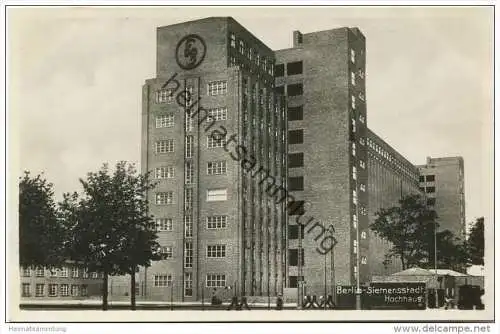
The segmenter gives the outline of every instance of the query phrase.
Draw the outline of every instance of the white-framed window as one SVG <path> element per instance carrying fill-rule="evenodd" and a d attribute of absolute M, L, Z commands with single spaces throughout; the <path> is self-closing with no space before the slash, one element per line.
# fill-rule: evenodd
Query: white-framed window
<path fill-rule="evenodd" d="M 48 294 L 50 297 L 54 297 L 57 296 L 57 284 L 49 284 L 48 287 Z"/>
<path fill-rule="evenodd" d="M 189 132 L 193 131 L 193 128 L 194 120 L 190 115 L 186 114 L 185 121 L 185 132 Z"/>
<path fill-rule="evenodd" d="M 353 64 L 355 63 L 356 59 L 356 53 L 354 49 L 350 49 L 350 59 Z"/>
<path fill-rule="evenodd" d="M 22 283 L 22 297 L 30 297 L 31 295 L 31 285 L 28 283 Z"/>
<path fill-rule="evenodd" d="M 349 73 L 351 74 L 351 83 L 353 86 L 356 85 L 356 76 L 354 72 Z"/>
<path fill-rule="evenodd" d="M 156 128 L 160 128 L 173 127 L 174 125 L 174 115 L 170 114 L 168 115 L 160 115 L 156 116 Z"/>
<path fill-rule="evenodd" d="M 351 95 L 351 107 L 353 110 L 356 109 L 356 97 L 353 95 Z"/>
<path fill-rule="evenodd" d="M 192 268 L 193 266 L 193 246 L 192 242 L 186 242 L 184 246 L 184 258 L 185 256 L 184 263 L 184 268 Z"/>
<path fill-rule="evenodd" d="M 40 297 L 44 296 L 45 285 L 43 284 L 36 284 L 35 289 L 35 295 L 36 297 Z"/>
<path fill-rule="evenodd" d="M 357 169 L 354 165 L 352 168 L 352 176 L 353 180 L 356 180 L 357 178 Z"/>
<path fill-rule="evenodd" d="M 86 267 L 83 271 L 83 278 L 89 278 L 88 268 L 87 270 Z"/>
<path fill-rule="evenodd" d="M 170 103 L 174 101 L 174 89 L 168 88 L 170 89 L 162 89 L 157 91 L 156 94 L 156 103 Z"/>
<path fill-rule="evenodd" d="M 356 265 L 353 266 L 353 271 L 354 275 L 356 275 L 358 271 L 358 269 Z"/>
<path fill-rule="evenodd" d="M 353 228 L 355 228 L 356 229 L 358 225 L 358 218 L 356 214 L 353 214 L 352 216 L 353 224 Z"/>
<path fill-rule="evenodd" d="M 356 156 L 356 145 L 353 141 L 352 146 L 352 155 L 355 156 Z"/>
<path fill-rule="evenodd" d="M 358 96 L 361 101 L 365 101 L 365 97 L 363 93 L 361 91 L 358 95 Z"/>
<path fill-rule="evenodd" d="M 171 285 L 172 281 L 172 275 L 168 274 L 156 274 L 153 276 L 154 286 L 157 287 L 167 287 Z"/>
<path fill-rule="evenodd" d="M 96 272 L 92 272 L 91 274 L 91 278 L 94 279 L 98 279 L 99 277 L 98 273 Z"/>
<path fill-rule="evenodd" d="M 80 286 L 78 285 L 72 285 L 71 288 L 71 296 L 76 297 L 80 295 Z"/>
<path fill-rule="evenodd" d="M 362 159 L 361 161 L 360 159 L 359 164 L 362 169 L 365 169 L 366 166 L 364 161 Z"/>
<path fill-rule="evenodd" d="M 156 221 L 156 228 L 157 232 L 172 231 L 173 227 L 173 220 L 170 218 L 157 218 Z"/>
<path fill-rule="evenodd" d="M 175 167 L 173 166 L 163 166 L 155 168 L 155 178 L 157 179 L 174 178 L 175 174 Z"/>
<path fill-rule="evenodd" d="M 353 241 L 353 253 L 356 254 L 357 254 L 357 250 L 358 246 L 357 241 L 355 238 Z"/>
<path fill-rule="evenodd" d="M 239 53 L 243 55 L 245 54 L 245 44 L 243 40 L 239 40 Z"/>
<path fill-rule="evenodd" d="M 192 238 L 193 236 L 193 221 L 192 216 L 188 215 L 185 215 L 184 218 L 184 236 L 187 238 Z"/>
<path fill-rule="evenodd" d="M 361 183 L 360 186 L 360 190 L 364 192 L 366 191 L 366 187 L 365 184 Z"/>
<path fill-rule="evenodd" d="M 352 128 L 352 132 L 355 133 L 356 131 L 356 121 L 355 119 L 351 119 Z"/>
<path fill-rule="evenodd" d="M 223 95 L 227 93 L 227 81 L 223 80 L 219 81 L 208 82 L 207 86 L 207 94 L 210 96 Z"/>
<path fill-rule="evenodd" d="M 185 273 L 184 286 L 184 296 L 189 297 L 191 297 L 193 293 L 193 287 L 192 289 L 193 282 L 192 277 L 192 273 L 188 272 L 189 273 Z"/>
<path fill-rule="evenodd" d="M 362 263 L 360 264 L 367 264 L 367 257 L 365 256 L 361 256 L 360 262 Z"/>
<path fill-rule="evenodd" d="M 159 192 L 155 194 L 155 204 L 160 205 L 166 205 L 173 204 L 173 192 L 171 191 L 167 191 L 169 192 Z"/>
<path fill-rule="evenodd" d="M 188 158 L 192 158 L 193 154 L 193 136 L 189 135 L 187 136 L 185 136 L 185 157 Z"/>
<path fill-rule="evenodd" d="M 186 106 L 191 106 L 191 105 L 193 101 L 193 97 L 194 87 L 192 86 L 187 86 L 184 91 L 185 105 Z"/>
<path fill-rule="evenodd" d="M 212 120 L 212 119 L 216 121 L 227 120 L 227 107 L 219 107 L 217 108 L 213 108 L 208 110 L 208 114 L 209 116 L 208 120 Z"/>
<path fill-rule="evenodd" d="M 88 294 L 88 290 L 87 285 L 82 285 L 80 289 L 81 295 L 82 296 L 87 296 Z"/>
<path fill-rule="evenodd" d="M 36 270 L 36 277 L 44 277 L 45 275 L 45 268 L 41 267 L 37 267 Z"/>
<path fill-rule="evenodd" d="M 169 259 L 173 258 L 173 247 L 171 246 L 161 246 L 160 248 L 161 258 L 164 259 Z"/>
<path fill-rule="evenodd" d="M 207 245 L 207 258 L 224 258 L 226 255 L 226 245 Z"/>
<path fill-rule="evenodd" d="M 361 115 L 359 117 L 360 122 L 364 124 L 365 122 L 365 116 Z"/>
<path fill-rule="evenodd" d="M 49 270 L 49 276 L 52 277 L 57 277 L 58 275 L 58 271 L 60 270 L 54 267 L 51 267 Z"/>
<path fill-rule="evenodd" d="M 356 190 L 353 190 L 352 194 L 353 198 L 352 199 L 354 204 L 357 204 L 358 203 L 358 199 L 357 192 Z"/>
<path fill-rule="evenodd" d="M 362 231 L 360 235 L 361 240 L 362 239 L 366 239 L 367 238 L 367 234 L 366 231 Z"/>
<path fill-rule="evenodd" d="M 23 267 L 22 270 L 22 276 L 25 277 L 30 277 L 31 275 L 31 268 L 29 267 Z"/>
<path fill-rule="evenodd" d="M 207 274 L 206 277 L 206 287 L 225 287 L 226 285 L 226 275 L 224 274 Z"/>
<path fill-rule="evenodd" d="M 190 161 L 186 161 L 185 164 L 185 184 L 193 184 L 194 182 L 194 167 L 192 162 Z"/>
<path fill-rule="evenodd" d="M 227 216 L 223 215 L 219 215 L 215 216 L 208 216 L 206 222 L 207 220 L 207 228 L 210 229 L 222 229 L 227 227 Z"/>
<path fill-rule="evenodd" d="M 359 143 L 364 146 L 365 144 L 366 143 L 364 138 L 362 137 L 360 138 L 359 139 Z"/>
<path fill-rule="evenodd" d="M 207 174 L 210 175 L 221 175 L 226 174 L 226 161 L 212 161 L 207 163 Z"/>
<path fill-rule="evenodd" d="M 236 38 L 234 33 L 231 33 L 230 36 L 230 44 L 232 48 L 235 48 L 236 46 Z"/>
<path fill-rule="evenodd" d="M 184 209 L 187 211 L 191 210 L 193 206 L 193 189 L 191 188 L 185 188 L 184 197 Z"/>
<path fill-rule="evenodd" d="M 361 207 L 360 209 L 361 215 L 367 215 L 367 211 L 366 207 Z"/>
<path fill-rule="evenodd" d="M 207 202 L 214 201 L 226 201 L 227 199 L 227 189 L 208 189 L 207 192 Z"/>
<path fill-rule="evenodd" d="M 165 153 L 174 152 L 174 140 L 172 139 L 167 139 L 165 140 L 160 140 L 156 142 L 155 143 L 155 153 Z"/>
<path fill-rule="evenodd" d="M 71 276 L 74 278 L 78 278 L 79 276 L 79 268 L 77 267 L 72 267 L 72 272 Z"/>
<path fill-rule="evenodd" d="M 219 138 L 215 138 L 211 135 L 210 135 L 208 136 L 207 137 L 207 147 L 210 148 L 219 148 L 224 146 L 224 139 L 223 137 Z"/>

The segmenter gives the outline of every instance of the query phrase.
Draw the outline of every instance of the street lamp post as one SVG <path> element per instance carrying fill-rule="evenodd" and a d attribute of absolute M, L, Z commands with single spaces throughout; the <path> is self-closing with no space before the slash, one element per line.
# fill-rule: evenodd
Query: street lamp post
<path fill-rule="evenodd" d="M 434 221 L 434 262 L 435 276 L 435 280 L 436 284 L 438 283 L 438 279 L 437 262 L 437 225 L 435 219 Z M 437 310 L 439 306 L 438 295 L 438 288 L 436 285 L 435 290 L 435 307 Z"/>

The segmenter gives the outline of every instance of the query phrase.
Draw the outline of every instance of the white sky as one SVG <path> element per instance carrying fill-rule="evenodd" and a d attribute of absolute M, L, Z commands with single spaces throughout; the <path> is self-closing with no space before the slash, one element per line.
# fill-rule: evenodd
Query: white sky
<path fill-rule="evenodd" d="M 55 184 L 57 196 L 66 191 L 80 190 L 78 178 L 108 162 L 112 164 L 119 160 L 140 162 L 140 136 L 141 88 L 145 80 L 155 76 L 156 27 L 211 16 L 232 16 L 272 49 L 291 48 L 292 30 L 300 30 L 304 33 L 346 26 L 359 27 L 367 38 L 367 100 L 368 126 L 414 164 L 424 164 L 427 156 L 463 156 L 465 161 L 466 211 L 467 222 L 482 215 L 490 222 L 493 216 L 493 113 L 492 109 L 493 57 L 493 11 L 489 8 L 346 8 L 338 7 L 307 9 L 302 8 L 111 8 L 10 9 L 8 26 L 9 114 L 18 126 L 16 143 L 19 148 L 19 162 L 14 155 L 12 163 L 20 163 L 11 173 L 16 178 L 24 169 L 37 173 L 44 171 L 48 179 Z"/>

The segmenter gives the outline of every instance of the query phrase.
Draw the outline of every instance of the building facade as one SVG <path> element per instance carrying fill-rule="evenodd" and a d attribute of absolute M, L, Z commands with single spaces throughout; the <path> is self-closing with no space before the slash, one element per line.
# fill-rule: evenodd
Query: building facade
<path fill-rule="evenodd" d="M 427 199 L 427 204 L 432 207 L 436 211 L 440 230 L 448 229 L 455 234 L 455 236 L 464 240 L 466 235 L 465 208 L 464 179 L 464 161 L 462 157 L 448 157 L 434 158 L 428 157 L 425 165 L 418 166 L 420 173 L 420 177 L 419 181 L 421 190 L 425 195 Z"/>
<path fill-rule="evenodd" d="M 219 17 L 157 28 L 157 77 L 146 81 L 143 91 L 142 132 L 142 171 L 152 171 L 159 184 L 149 195 L 151 212 L 156 217 L 159 240 L 165 258 L 141 270 L 139 285 L 147 286 L 147 294 L 153 298 L 180 300 L 197 300 L 216 289 L 232 289 L 237 295 L 276 295 L 283 290 L 284 278 L 286 218 L 284 214 L 284 202 L 267 195 L 267 190 L 284 185 L 286 169 L 285 109 L 273 91 L 274 52 L 231 18 Z M 192 68 L 193 60 L 200 63 Z"/>

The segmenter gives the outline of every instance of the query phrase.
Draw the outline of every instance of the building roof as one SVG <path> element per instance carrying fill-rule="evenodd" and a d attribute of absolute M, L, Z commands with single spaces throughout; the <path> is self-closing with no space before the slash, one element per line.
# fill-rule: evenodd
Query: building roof
<path fill-rule="evenodd" d="M 458 272 L 448 269 L 438 269 L 435 271 L 434 269 L 425 269 L 417 267 L 412 267 L 414 268 L 407 269 L 403 271 L 392 274 L 391 276 L 431 276 L 436 275 L 436 271 L 438 276 L 443 276 L 447 275 L 457 277 L 461 277 L 470 276 L 470 275 Z"/>
<path fill-rule="evenodd" d="M 458 272 L 448 269 L 437 269 L 437 274 L 440 275 L 446 275 L 458 277 L 470 276 L 470 275 L 463 273 Z M 430 270 L 431 272 L 434 270 Z"/>

